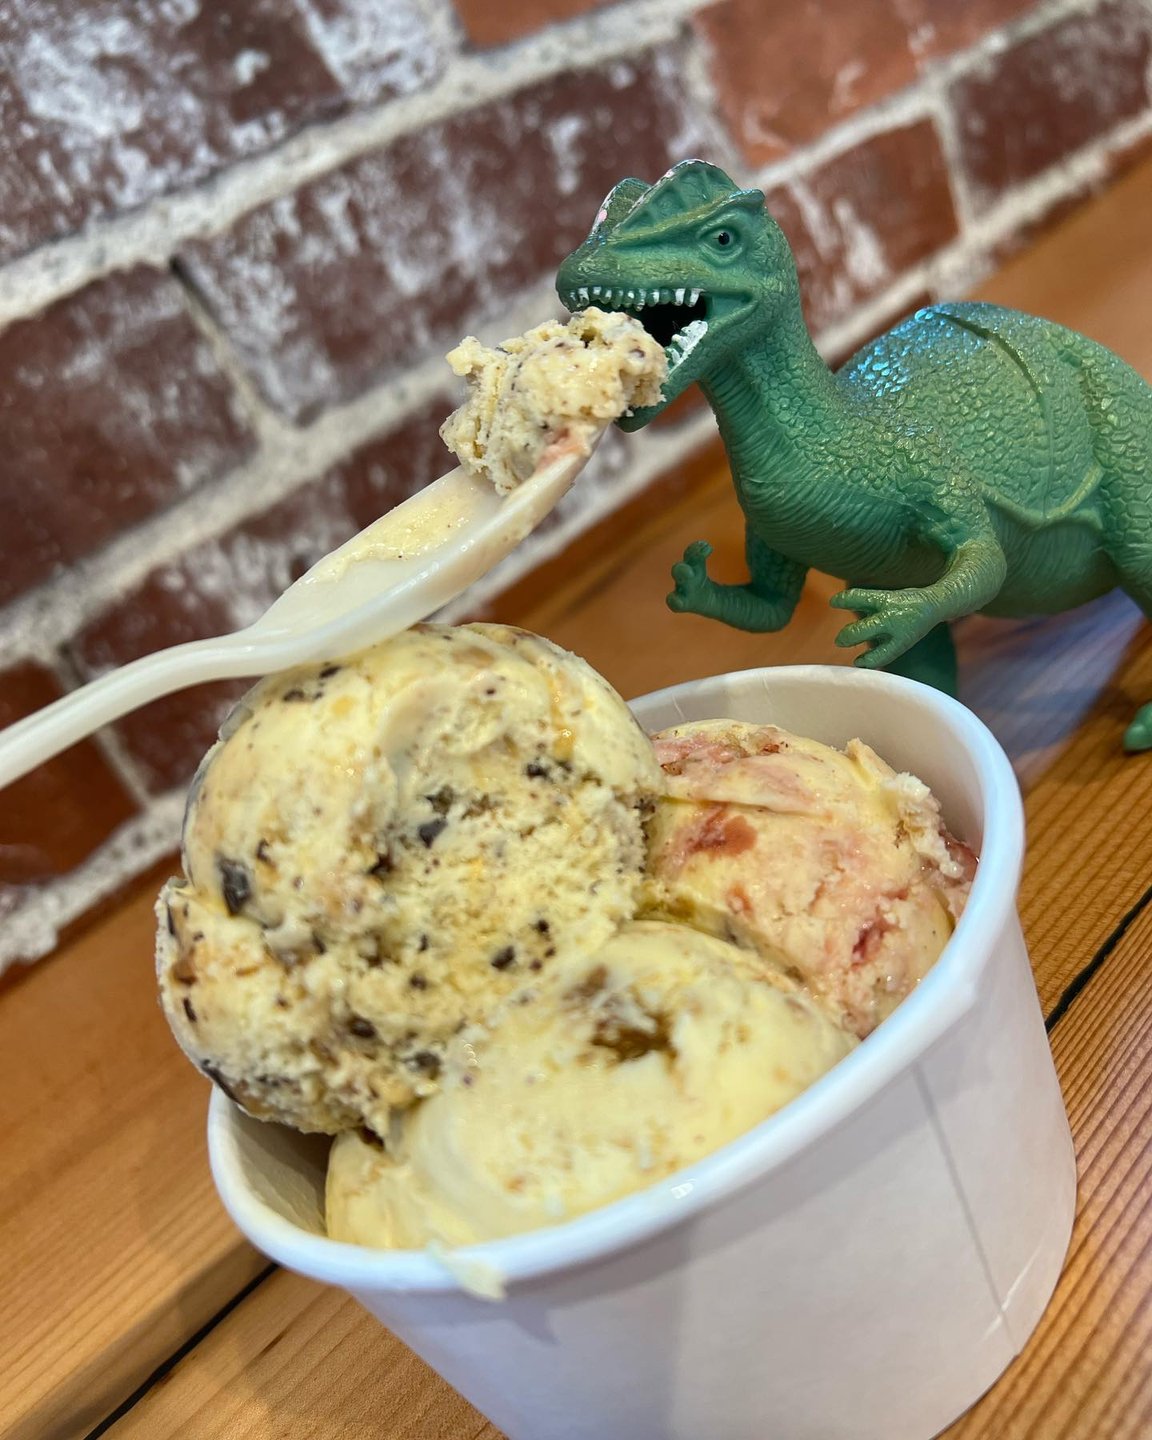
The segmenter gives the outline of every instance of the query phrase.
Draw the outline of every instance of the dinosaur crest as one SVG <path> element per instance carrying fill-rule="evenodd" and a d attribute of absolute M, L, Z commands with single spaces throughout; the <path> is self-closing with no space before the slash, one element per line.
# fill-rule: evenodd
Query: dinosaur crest
<path fill-rule="evenodd" d="M 672 166 L 655 184 L 649 186 L 635 179 L 622 180 L 609 194 L 597 217 L 596 228 L 605 227 L 617 238 L 642 241 L 687 221 L 706 219 L 709 213 L 721 204 L 736 204 L 756 209 L 763 205 L 763 194 L 756 190 L 743 190 L 719 167 L 698 159 L 689 159 Z"/>
<path fill-rule="evenodd" d="M 600 207 L 593 225 L 592 233 L 596 234 L 605 226 L 613 230 L 651 188 L 646 182 L 633 177 L 620 180 L 608 194 Z"/>

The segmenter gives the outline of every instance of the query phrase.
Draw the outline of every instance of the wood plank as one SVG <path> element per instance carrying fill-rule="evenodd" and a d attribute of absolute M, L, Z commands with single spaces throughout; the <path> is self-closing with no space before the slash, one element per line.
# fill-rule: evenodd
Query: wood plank
<path fill-rule="evenodd" d="M 804 662 L 850 664 L 853 652 L 837 649 L 833 642 L 846 617 L 827 606 L 828 597 L 842 586 L 830 577 L 814 574 L 806 587 L 793 622 L 778 634 L 758 635 L 738 631 L 698 616 L 673 614 L 664 603 L 671 586 L 670 570 L 690 542 L 705 538 L 714 545 L 709 571 L 724 582 L 746 578 L 743 557 L 743 517 L 732 491 L 725 459 L 718 455 L 712 475 L 702 487 L 630 535 L 622 536 L 578 576 L 523 608 L 498 598 L 492 603 L 496 618 L 531 629 L 582 655 L 626 697 L 723 671 Z"/>
<path fill-rule="evenodd" d="M 138 1407 L 111 1432 L 154 1436 L 258 1435 L 258 1421 L 274 1414 L 285 1427 L 282 1440 L 340 1440 L 357 1435 L 361 1400 L 376 1419 L 400 1391 L 432 1427 L 463 1402 L 408 1354 L 398 1372 L 397 1345 L 350 1301 L 321 1292 L 300 1279 L 279 1276 L 275 1293 L 291 1294 L 282 1311 L 251 1298 L 184 1362 L 162 1388 L 164 1409 Z M 1026 921 L 1042 989 L 1053 1002 L 1074 965 L 1078 969 L 1112 929 L 1129 885 L 1148 878 L 1137 862 L 1129 874 L 1113 866 L 1108 843 L 1128 824 L 1147 840 L 1152 809 L 1152 765 L 1120 755 L 1115 702 L 1092 706 L 1085 722 L 1076 707 L 1071 739 L 1049 745 L 1048 768 L 1035 780 L 1028 801 L 1033 840 L 1028 859 Z M 722 565 L 737 564 L 740 521 L 725 484 L 714 484 L 700 500 L 678 507 L 635 538 L 637 564 L 613 565 L 607 556 L 603 575 L 582 591 L 562 592 L 523 612 L 502 616 L 544 631 L 586 654 L 625 690 L 647 689 L 689 674 L 761 662 L 754 648 L 767 641 L 786 662 L 790 636 L 751 637 L 666 612 L 654 583 L 663 555 L 703 532 L 715 540 Z M 1003 666 L 1041 676 L 1054 639 L 1042 625 L 1003 629 L 984 684 L 990 723 L 998 729 L 1019 714 L 1015 704 L 1002 712 Z M 1091 671 L 1118 617 L 1106 612 L 1063 643 L 1061 675 Z M 802 605 L 803 644 L 831 659 L 830 636 L 840 621 L 825 603 L 833 582 L 818 578 Z M 317 1341 L 316 1305 L 332 1316 L 345 1356 L 359 1355 L 358 1380 L 324 1389 L 326 1342 Z M 287 1327 L 293 1364 L 262 1374 L 254 1399 L 243 1367 Z M 1060 851 L 1065 829 L 1090 841 L 1071 868 Z M 169 1413 L 174 1424 L 199 1411 L 201 1429 L 164 1429 Z M 982 676 L 983 647 L 973 647 L 973 677 Z M 1140 669 L 1114 683 L 1123 688 L 1144 682 Z M 299 1383 L 310 1398 L 308 1408 L 288 1396 Z M 396 1438 L 407 1434 L 406 1410 L 397 1419 Z M 1069 684 L 1060 690 L 1078 705 L 1080 690 Z M 1142 646 L 1131 663 L 1144 666 L 1151 657 Z M 681 644 L 682 622 L 690 633 Z M 394 1436 L 381 1422 L 379 1434 Z"/>
<path fill-rule="evenodd" d="M 67 1440 L 124 1395 L 164 1344 L 169 1351 L 258 1266 L 233 1237 L 210 1194 L 202 1148 L 203 1088 L 167 1037 L 152 998 L 147 916 L 137 904 L 12 986 L 0 1011 L 0 1053 L 11 1077 L 0 1101 L 0 1136 L 9 1184 L 0 1211 L 0 1243 L 18 1260 L 0 1333 L 8 1365 L 0 1381 L 0 1414 L 16 1416 L 12 1439 Z M 1136 703 L 1152 695 L 1152 644 L 1124 600 L 1111 598 L 1072 616 L 1023 626 L 972 620 L 961 631 L 966 696 L 1005 743 L 1027 785 L 1031 850 L 1021 903 L 1042 996 L 1050 1007 L 1149 882 L 1152 760 L 1121 758 L 1118 735 Z M 1132 1362 L 1145 1339 L 1139 1262 L 1149 1227 L 1139 1195 L 1148 1119 L 1137 1088 L 1144 1075 L 1145 1006 L 1128 1013 L 1117 975 L 1132 979 L 1147 962 L 1145 920 L 1127 936 L 1057 1029 L 1057 1046 L 1081 1141 L 1085 1185 L 1072 1296 L 1060 1302 L 1070 1339 L 1046 1331 L 985 1406 L 1017 1393 L 996 1423 L 962 1433 L 1035 1440 L 1128 1440 L 1149 1430 L 1147 1377 Z M 276 1435 L 281 1440 L 450 1433 L 495 1440 L 445 1388 L 346 1299 L 280 1275 L 255 1291 L 113 1429 L 156 1436 Z M 522 585 L 495 610 L 584 654 L 627 695 L 722 669 L 799 660 L 850 661 L 830 643 L 842 618 L 825 604 L 838 582 L 813 576 L 793 625 L 779 637 L 746 636 L 664 608 L 669 566 L 694 538 L 713 540 L 720 579 L 742 575 L 742 522 L 727 481 L 720 475 L 686 502 L 642 512 L 583 557 L 579 575 L 561 563 L 545 586 Z M 1055 317 L 1115 347 L 1152 376 L 1152 333 L 1144 322 L 1152 280 L 1152 165 L 1145 165 L 1099 202 L 1079 213 L 983 289 L 983 297 Z M 69 1026 L 67 1055 L 60 1057 L 59 1016 L 75 1017 L 82 996 L 84 1016 Z M 1071 1327 L 1080 1309 L 1098 1318 L 1099 1337 Z M 1094 1420 L 1090 1430 L 1071 1417 L 1073 1397 Z M 1036 1375 L 1015 1393 L 1016 1375 Z"/>
<path fill-rule="evenodd" d="M 949 1440 L 1142 1440 L 1152 1432 L 1152 1113 L 1152 904 L 1131 928 L 1055 1031 L 1054 1049 L 1080 1157 L 1079 1209 L 1069 1260 L 1052 1304 L 1029 1346 L 1000 1383 L 946 1435 Z M 498 1433 L 351 1299 L 280 1272 L 233 1313 L 156 1388 L 108 1432 L 109 1440 L 197 1440 L 226 1434 L 230 1440 L 262 1440 L 274 1431 L 279 1440 L 499 1440 Z"/>
<path fill-rule="evenodd" d="M 1124 597 L 1110 597 L 1059 627 L 1056 622 L 1008 627 L 995 637 L 985 633 L 996 622 L 973 620 L 974 635 L 961 646 L 971 659 L 965 674 L 967 698 L 1009 751 L 1024 784 L 1028 842 L 1020 909 L 1041 1000 L 1046 1013 L 1152 881 L 1152 755 L 1126 756 L 1121 749 L 1122 730 L 1141 699 L 1152 697 L 1152 631 L 1144 624 L 1132 639 L 1132 614 Z M 1101 674 L 1118 654 L 1118 667 L 1112 675 Z M 1025 734 L 1035 723 L 1036 746 Z"/>
<path fill-rule="evenodd" d="M 1121 919 L 1144 894 L 1152 878 L 1152 762 L 1145 756 L 1135 762 L 1116 753 L 1106 701 L 1028 798 L 1030 856 L 1021 893 L 1021 909 L 1042 1003 L 1047 1013 Z M 1152 675 L 1152 650 L 1145 648 L 1141 671 Z M 1099 731 L 1106 732 L 1103 746 L 1098 742 Z"/>
<path fill-rule="evenodd" d="M 1112 347 L 1146 377 L 1152 377 L 1152 333 L 1148 324 L 1146 300 L 1152 286 L 1152 168 L 1146 159 L 1092 202 L 1081 207 L 1018 254 L 981 285 L 977 298 L 1048 317 Z"/>
<path fill-rule="evenodd" d="M 242 1241 L 218 1204 L 210 1181 L 204 1139 L 208 1086 L 176 1049 L 155 999 L 152 959 L 152 903 L 160 872 L 150 875 L 140 893 L 61 951 L 6 986 L 0 1013 L 0 1153 L 4 1162 L 0 1197 L 0 1248 L 4 1269 L 4 1303 L 0 1310 L 0 1414 L 5 1440 L 70 1440 L 85 1433 L 140 1383 L 266 1263 Z"/>
<path fill-rule="evenodd" d="M 1043 1005 L 1047 1011 L 1152 879 L 1152 756 L 1125 756 L 1120 746 L 1124 727 L 1141 701 L 1152 696 L 1152 632 L 1123 595 L 1114 595 L 1063 619 L 1015 623 L 975 618 L 960 628 L 964 697 L 1004 744 L 1026 789 L 1029 844 L 1021 907 Z M 716 574 L 725 579 L 740 575 L 743 519 L 724 473 L 602 558 L 584 584 L 573 582 L 522 611 L 496 609 L 502 618 L 531 628 L 582 654 L 628 696 L 722 670 L 810 661 L 849 664 L 853 653 L 835 648 L 834 638 L 844 618 L 826 603 L 840 582 L 824 575 L 811 576 L 792 626 L 777 635 L 748 635 L 694 616 L 674 615 L 664 606 L 668 567 L 691 540 L 707 537 L 715 546 Z"/>
<path fill-rule="evenodd" d="M 1077 1218 L 1068 1262 L 1052 1302 L 1032 1340 L 1005 1376 L 965 1418 L 947 1431 L 947 1440 L 1141 1440 L 1152 1434 L 1152 942 L 1152 904 L 1146 908 L 1053 1033 L 1053 1049 L 1077 1144 L 1080 1178 Z"/>
<path fill-rule="evenodd" d="M 277 1272 L 232 1313 L 148 1395 L 105 1433 L 108 1440 L 272 1440 L 412 1440 L 500 1440 L 499 1433 L 401 1343 L 346 1295 L 285 1272 Z"/>

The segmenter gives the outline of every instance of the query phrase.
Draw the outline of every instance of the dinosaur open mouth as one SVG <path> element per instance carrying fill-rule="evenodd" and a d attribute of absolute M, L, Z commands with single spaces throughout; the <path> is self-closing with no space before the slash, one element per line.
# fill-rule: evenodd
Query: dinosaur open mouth
<path fill-rule="evenodd" d="M 622 311 L 636 317 L 652 337 L 665 348 L 672 364 L 682 359 L 692 350 L 706 331 L 709 311 L 707 295 L 695 288 L 644 288 L 593 285 L 580 287 L 563 297 L 565 305 L 573 312 L 592 304 L 611 311 Z"/>

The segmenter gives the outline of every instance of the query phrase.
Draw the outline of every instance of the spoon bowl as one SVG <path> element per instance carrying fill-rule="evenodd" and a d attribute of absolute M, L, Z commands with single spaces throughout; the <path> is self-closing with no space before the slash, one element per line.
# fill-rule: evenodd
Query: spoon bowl
<path fill-rule="evenodd" d="M 563 435 L 549 446 L 533 474 L 510 494 L 500 495 L 489 482 L 458 468 L 421 490 L 320 560 L 281 595 L 256 622 L 232 634 L 182 644 L 144 656 L 97 679 L 0 732 L 0 789 L 103 725 L 166 694 L 209 680 L 259 676 L 322 660 L 336 660 L 400 632 L 450 602 L 515 548 L 566 495 L 600 437 Z"/>

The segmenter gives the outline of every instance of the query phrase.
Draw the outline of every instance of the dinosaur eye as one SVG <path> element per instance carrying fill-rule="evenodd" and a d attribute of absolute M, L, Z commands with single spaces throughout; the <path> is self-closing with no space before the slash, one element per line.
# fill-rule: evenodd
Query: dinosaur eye
<path fill-rule="evenodd" d="M 722 248 L 731 245 L 733 237 L 730 232 L 726 230 L 722 230 L 716 234 L 715 239 L 716 244 Z"/>

